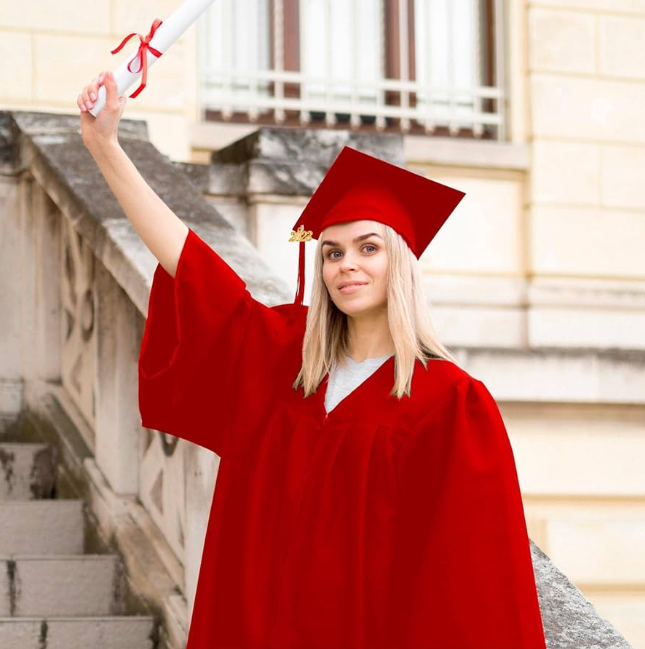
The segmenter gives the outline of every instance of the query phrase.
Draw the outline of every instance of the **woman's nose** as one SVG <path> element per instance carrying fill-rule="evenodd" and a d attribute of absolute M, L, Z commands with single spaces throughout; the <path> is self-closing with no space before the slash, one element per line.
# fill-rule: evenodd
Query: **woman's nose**
<path fill-rule="evenodd" d="M 356 268 L 357 263 L 352 254 L 346 253 L 343 257 L 341 265 L 343 269 L 351 269 Z"/>

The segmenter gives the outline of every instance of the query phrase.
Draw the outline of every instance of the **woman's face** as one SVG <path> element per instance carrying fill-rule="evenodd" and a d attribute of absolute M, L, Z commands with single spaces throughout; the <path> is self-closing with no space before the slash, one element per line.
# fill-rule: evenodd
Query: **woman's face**
<path fill-rule="evenodd" d="M 320 237 L 323 259 L 323 280 L 332 300 L 339 310 L 352 317 L 368 315 L 387 308 L 387 272 L 388 260 L 383 239 L 383 226 L 378 222 L 367 220 L 360 220 L 330 226 L 322 232 Z"/>

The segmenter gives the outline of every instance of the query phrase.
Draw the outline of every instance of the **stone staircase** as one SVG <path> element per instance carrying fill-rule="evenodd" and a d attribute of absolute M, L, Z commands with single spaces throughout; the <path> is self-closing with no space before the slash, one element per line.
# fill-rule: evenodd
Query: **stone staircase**
<path fill-rule="evenodd" d="M 63 497 L 59 490 L 58 451 L 50 444 L 1 441 L 0 446 L 0 648 L 9 649 L 158 649 L 158 627 L 151 615 L 126 615 L 126 609 L 131 608 L 120 556 L 103 551 L 86 531 L 86 508 L 83 500 Z"/>

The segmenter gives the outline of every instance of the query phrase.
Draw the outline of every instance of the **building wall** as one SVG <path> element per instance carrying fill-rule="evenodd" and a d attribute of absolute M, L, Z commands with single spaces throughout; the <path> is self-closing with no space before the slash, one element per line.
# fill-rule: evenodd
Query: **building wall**
<path fill-rule="evenodd" d="M 645 108 L 645 2 L 621 0 L 530 0 L 526 8 L 527 40 L 528 135 L 531 157 L 527 202 L 527 265 L 537 288 L 547 290 L 547 297 L 536 307 L 529 327 L 534 341 L 573 349 L 584 347 L 642 350 L 645 345 L 645 256 L 645 202 L 641 189 L 645 159 L 645 130 L 641 117 Z M 645 648 L 645 484 L 641 467 L 645 458 L 645 411 L 634 404 L 621 404 L 600 387 L 596 403 L 545 404 L 526 413 L 521 405 L 507 410 L 507 422 L 513 428 L 533 538 L 594 604 L 601 615 L 612 621 L 635 647 Z M 568 295 L 566 300 L 556 299 L 558 289 Z"/>
<path fill-rule="evenodd" d="M 507 0 L 507 71 L 509 83 L 509 144 L 490 148 L 488 143 L 406 138 L 406 159 L 410 168 L 469 192 L 457 218 L 450 219 L 423 260 L 438 332 L 448 346 L 473 345 L 514 348 L 548 346 L 561 349 L 560 366 L 568 367 L 570 351 L 582 348 L 644 350 L 645 344 L 645 196 L 641 190 L 645 158 L 645 0 Z M 620 385 L 593 386 L 594 400 L 577 396 L 576 388 L 589 378 L 588 367 L 576 365 L 562 399 L 507 399 L 499 401 L 516 457 L 531 537 L 635 647 L 645 649 L 645 451 L 645 399 L 619 399 Z M 101 70 L 114 69 L 137 48 L 135 38 L 117 55 L 109 54 L 131 30 L 146 34 L 154 17 L 166 18 L 179 0 L 95 0 L 89 12 L 70 0 L 32 0 L 27 4 L 0 0 L 0 107 L 77 114 L 76 96 Z M 154 145 L 175 161 L 207 161 L 210 149 L 233 141 L 255 127 L 200 124 L 197 96 L 195 29 L 191 28 L 149 73 L 149 85 L 137 99 L 128 99 L 125 117 L 147 120 Z M 274 221 L 279 206 L 256 205 L 257 216 Z M 292 261 L 275 263 L 275 272 L 296 280 Z M 546 387 L 537 383 L 526 388 L 526 394 L 539 395 Z M 302 207 L 296 203 L 288 208 L 292 217 Z M 630 376 L 617 367 L 616 377 Z M 632 380 L 643 381 L 635 369 Z"/>

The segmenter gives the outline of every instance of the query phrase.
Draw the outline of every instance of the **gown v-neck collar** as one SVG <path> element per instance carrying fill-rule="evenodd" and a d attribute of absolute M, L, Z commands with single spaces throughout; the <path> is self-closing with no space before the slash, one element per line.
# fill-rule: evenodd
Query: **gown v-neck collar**
<path fill-rule="evenodd" d="M 394 354 L 386 360 L 370 375 L 338 402 L 336 406 L 328 413 L 325 408 L 325 399 L 329 381 L 329 373 L 326 374 L 323 380 L 314 394 L 316 413 L 325 421 L 338 418 L 348 418 L 353 406 L 358 413 L 365 412 L 359 406 L 364 395 L 369 394 L 369 402 L 371 407 L 375 408 L 380 405 L 379 401 L 374 399 L 383 389 L 389 388 L 382 396 L 384 400 L 388 395 L 394 380 Z M 385 368 L 390 368 L 391 372 L 386 371 Z"/>

